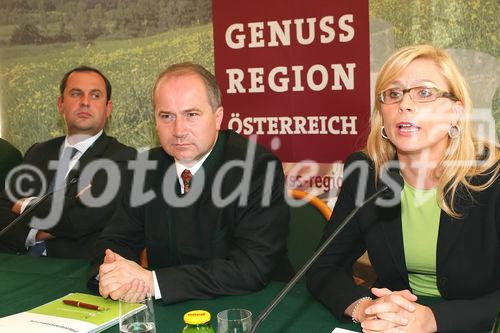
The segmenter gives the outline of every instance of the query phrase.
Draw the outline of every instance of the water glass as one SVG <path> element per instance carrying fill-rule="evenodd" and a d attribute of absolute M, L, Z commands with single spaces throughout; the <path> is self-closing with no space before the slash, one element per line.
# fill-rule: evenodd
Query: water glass
<path fill-rule="evenodd" d="M 151 297 L 146 297 L 144 300 L 136 303 L 132 303 L 120 300 L 119 303 L 119 327 L 120 333 L 156 333 L 156 329 L 154 311 L 153 302 Z"/>
<path fill-rule="evenodd" d="M 218 323 L 218 333 L 249 333 L 251 329 L 252 325 L 252 314 L 249 310 L 241 309 L 228 309 L 222 311 L 218 313 L 217 317 Z"/>

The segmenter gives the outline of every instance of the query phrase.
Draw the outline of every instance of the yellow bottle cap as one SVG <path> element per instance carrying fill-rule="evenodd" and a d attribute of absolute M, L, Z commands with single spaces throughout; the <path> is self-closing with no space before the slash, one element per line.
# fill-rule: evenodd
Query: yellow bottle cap
<path fill-rule="evenodd" d="M 204 310 L 195 310 L 185 313 L 183 319 L 186 324 L 193 325 L 197 325 L 204 324 L 210 321 L 211 320 L 211 316 L 209 312 Z"/>

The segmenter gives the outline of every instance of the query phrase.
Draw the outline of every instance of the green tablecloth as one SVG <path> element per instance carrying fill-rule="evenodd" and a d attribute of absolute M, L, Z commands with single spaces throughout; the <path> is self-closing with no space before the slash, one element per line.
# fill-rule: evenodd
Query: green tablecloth
<path fill-rule="evenodd" d="M 80 292 L 89 293 L 86 287 L 86 275 L 89 267 L 87 261 L 29 257 L 0 254 L 0 317 L 28 310 L 63 296 L 71 292 Z M 274 311 L 260 327 L 258 332 L 273 333 L 287 333 L 300 332 L 329 333 L 336 327 L 360 331 L 358 326 L 348 322 L 340 323 L 320 304 L 313 299 L 306 289 L 304 283 L 299 283 Z M 210 311 L 213 317 L 212 324 L 216 328 L 216 314 L 223 309 L 234 308 L 242 308 L 249 309 L 256 317 L 285 284 L 273 282 L 262 291 L 246 295 L 221 297 L 211 300 L 203 300 L 189 301 L 171 305 L 164 305 L 158 300 L 154 304 L 158 333 L 180 333 L 183 327 L 182 317 L 185 312 L 195 309 L 204 309 Z M 118 332 L 118 327 L 114 326 L 105 332 Z"/>

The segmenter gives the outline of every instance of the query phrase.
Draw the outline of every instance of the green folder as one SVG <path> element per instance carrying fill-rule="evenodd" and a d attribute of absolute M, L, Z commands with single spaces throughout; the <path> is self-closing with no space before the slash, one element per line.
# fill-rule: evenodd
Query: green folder
<path fill-rule="evenodd" d="M 100 332 L 117 323 L 119 319 L 119 302 L 97 296 L 80 293 L 70 293 L 70 294 L 25 312 L 19 313 L 8 317 L 0 318 L 0 332 L 5 329 L 16 328 L 16 332 L 21 328 L 34 332 L 57 332 L 80 333 L 89 333 Z M 103 310 L 96 310 L 64 304 L 62 300 L 72 300 L 94 305 L 101 307 Z M 145 308 L 144 304 L 135 303 L 131 304 L 127 304 L 128 315 L 138 312 Z"/>

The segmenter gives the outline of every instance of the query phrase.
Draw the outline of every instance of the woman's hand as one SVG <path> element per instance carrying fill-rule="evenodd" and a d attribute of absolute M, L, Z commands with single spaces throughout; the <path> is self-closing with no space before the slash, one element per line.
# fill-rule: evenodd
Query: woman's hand
<path fill-rule="evenodd" d="M 369 333 L 382 332 L 387 333 L 398 332 L 415 333 L 436 332 L 437 328 L 434 316 L 430 308 L 416 303 L 417 297 L 407 290 L 393 292 L 387 288 L 380 289 L 376 288 L 372 288 L 372 293 L 378 297 L 374 302 L 363 310 L 367 318 L 361 324 L 364 333 Z"/>

